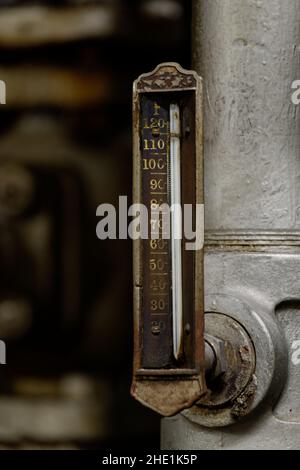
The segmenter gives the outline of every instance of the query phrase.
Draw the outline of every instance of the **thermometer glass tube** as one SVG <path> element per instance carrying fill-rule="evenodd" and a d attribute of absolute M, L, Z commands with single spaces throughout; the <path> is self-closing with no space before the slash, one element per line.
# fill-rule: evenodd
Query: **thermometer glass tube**
<path fill-rule="evenodd" d="M 171 267 L 172 271 L 172 309 L 173 331 L 173 353 L 176 360 L 179 359 L 182 349 L 182 326 L 183 321 L 182 290 L 182 257 L 181 250 L 182 228 L 181 190 L 181 169 L 180 146 L 180 110 L 178 104 L 172 103 L 170 105 L 170 184 L 171 206 L 171 255 L 172 263 Z"/>

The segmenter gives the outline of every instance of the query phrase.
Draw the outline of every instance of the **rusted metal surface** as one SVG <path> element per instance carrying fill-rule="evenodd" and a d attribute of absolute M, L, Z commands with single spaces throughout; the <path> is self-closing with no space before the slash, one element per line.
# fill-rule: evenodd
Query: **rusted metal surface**
<path fill-rule="evenodd" d="M 234 401 L 237 396 L 243 391 L 251 380 L 255 367 L 255 354 L 251 340 L 249 336 L 241 325 L 230 317 L 226 315 L 218 313 L 206 313 L 205 318 L 205 330 L 208 335 L 206 338 L 212 345 L 216 353 L 217 361 L 217 365 L 212 377 L 208 378 L 209 393 L 197 403 L 199 406 L 212 407 L 219 407 Z"/>
<path fill-rule="evenodd" d="M 198 421 L 205 426 L 221 426 L 230 419 L 234 422 L 248 414 L 255 395 L 256 388 L 255 367 L 255 353 L 251 339 L 245 329 L 235 320 L 229 316 L 219 313 L 206 313 L 205 317 L 206 329 L 206 340 L 211 346 L 215 352 L 216 361 L 215 365 L 212 369 L 207 371 L 207 377 L 208 393 L 200 399 L 192 409 L 194 416 L 197 416 Z"/>
<path fill-rule="evenodd" d="M 170 299 L 171 292 L 170 277 L 171 270 L 170 259 L 170 240 L 163 240 L 160 233 L 160 242 L 164 244 L 164 248 L 157 251 L 150 247 L 151 240 L 134 240 L 134 375 L 131 393 L 140 402 L 166 416 L 170 416 L 191 405 L 206 391 L 204 375 L 203 304 L 203 251 L 183 251 L 183 263 L 184 353 L 180 361 L 176 361 L 172 354 L 172 309 Z M 202 86 L 200 78 L 193 72 L 183 70 L 178 64 L 166 63 L 159 66 L 151 73 L 142 75 L 134 84 L 133 103 L 134 194 L 133 199 L 135 203 L 144 203 L 149 209 L 153 201 L 149 185 L 149 174 L 142 168 L 143 161 L 153 155 L 147 149 L 142 149 L 141 142 L 151 136 L 154 140 L 157 136 L 156 128 L 145 129 L 141 126 L 145 120 L 149 120 L 158 105 L 162 114 L 158 117 L 168 124 L 169 117 L 167 105 L 172 98 L 178 101 L 182 110 L 182 141 L 181 150 L 184 162 L 182 166 L 182 203 L 203 204 L 202 158 Z M 163 310 L 155 320 L 151 309 L 151 302 L 153 298 L 153 289 L 149 264 L 151 260 L 164 267 L 163 272 L 158 273 L 157 279 L 165 279 L 163 289 L 166 299 Z M 159 205 L 166 203 L 170 204 L 168 174 L 169 158 L 167 150 L 163 155 L 156 151 L 165 171 L 161 179 L 161 194 L 156 197 L 155 203 Z M 162 145 L 167 149 L 169 145 L 169 131 L 166 123 L 164 140 Z"/>
<path fill-rule="evenodd" d="M 226 352 L 227 344 L 224 340 L 215 336 L 212 336 L 208 334 L 205 334 L 205 341 L 207 345 L 209 345 L 214 355 L 214 359 L 213 363 L 210 367 L 206 367 L 207 374 L 209 375 L 211 379 L 217 379 L 220 375 L 225 374 L 229 366 L 230 366 Z M 207 353 L 207 347 L 204 352 Z"/>
<path fill-rule="evenodd" d="M 136 82 L 136 89 L 142 92 L 167 91 L 175 90 L 190 89 L 195 89 L 197 85 L 197 79 L 194 72 L 187 73 L 176 65 L 171 63 L 160 66 L 160 65 L 152 72 L 143 74 Z"/>
<path fill-rule="evenodd" d="M 171 416 L 184 409 L 191 407 L 203 392 L 203 384 L 202 379 L 195 376 L 193 379 L 185 378 L 173 377 L 166 381 L 166 377 L 162 377 L 162 380 L 145 379 L 137 380 L 133 383 L 131 392 L 134 397 L 144 405 L 164 416 Z"/>

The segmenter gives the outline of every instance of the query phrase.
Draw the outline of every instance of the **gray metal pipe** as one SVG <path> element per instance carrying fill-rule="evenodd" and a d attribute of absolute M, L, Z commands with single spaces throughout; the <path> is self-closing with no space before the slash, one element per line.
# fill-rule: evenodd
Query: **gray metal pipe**
<path fill-rule="evenodd" d="M 264 405 L 240 422 L 227 427 L 205 427 L 195 410 L 162 421 L 162 447 L 168 449 L 299 449 L 300 435 L 299 405 L 300 401 L 300 371 L 297 360 L 293 359 L 295 344 L 300 343 L 300 144 L 299 107 L 291 103 L 292 82 L 300 78 L 300 0 L 193 0 L 193 68 L 204 78 L 205 102 L 204 130 L 206 251 L 205 258 L 205 294 L 207 311 L 211 311 L 210 298 L 221 299 L 220 304 L 232 304 L 232 314 L 239 313 L 241 325 L 248 322 L 250 315 L 233 311 L 240 301 L 252 312 L 258 313 L 277 332 L 272 343 L 264 342 L 254 322 L 252 338 L 260 347 L 256 348 L 256 360 L 257 394 L 263 394 L 264 378 L 267 373 L 273 374 L 273 397 L 263 400 Z M 275 346 L 279 351 L 273 371 L 271 362 L 263 364 L 267 348 Z M 293 299 L 292 307 L 285 299 Z M 277 397 L 283 386 L 282 395 Z"/>
<path fill-rule="evenodd" d="M 193 10 L 193 66 L 204 79 L 205 93 L 205 117 L 204 121 L 205 149 L 205 182 L 206 228 L 213 231 L 225 229 L 234 230 L 257 229 L 261 230 L 292 229 L 300 227 L 300 145 L 299 108 L 291 103 L 291 83 L 300 76 L 300 0 L 195 0 Z"/>

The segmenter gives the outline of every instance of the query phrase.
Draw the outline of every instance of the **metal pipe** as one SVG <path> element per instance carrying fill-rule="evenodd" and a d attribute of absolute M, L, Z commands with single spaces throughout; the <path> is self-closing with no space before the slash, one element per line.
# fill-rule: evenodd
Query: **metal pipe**
<path fill-rule="evenodd" d="M 168 449 L 298 449 L 300 440 L 300 421 L 297 413 L 300 396 L 298 391 L 299 373 L 292 363 L 295 338 L 300 338 L 299 254 L 300 240 L 300 156 L 299 108 L 291 102 L 292 82 L 300 77 L 299 67 L 300 55 L 300 0 L 281 1 L 239 0 L 193 0 L 193 67 L 203 78 L 204 90 L 204 170 L 206 238 L 205 271 L 205 295 L 208 311 L 212 308 L 218 313 L 218 302 L 226 307 L 226 314 L 234 314 L 241 324 L 248 322 L 253 312 L 260 312 L 265 326 L 259 333 L 255 323 L 250 335 L 256 346 L 256 390 L 252 389 L 254 402 L 259 398 L 264 404 L 259 411 L 227 428 L 222 421 L 203 425 L 204 418 L 197 407 L 174 419 L 164 419 L 162 423 L 162 447 Z M 263 331 L 275 331 L 280 322 L 286 337 L 275 334 L 270 344 L 263 340 Z M 290 308 L 284 304 L 286 298 L 296 299 L 292 316 Z M 267 350 L 275 350 L 276 365 L 267 359 Z M 264 396 L 266 374 L 270 376 L 268 397 Z M 279 394 L 285 379 L 286 385 L 280 398 Z M 292 362 L 288 369 L 285 355 Z M 289 349 L 289 354 L 284 352 L 285 343 Z M 289 371 L 286 379 L 282 369 Z M 277 313 L 277 305 L 282 305 Z"/>
<path fill-rule="evenodd" d="M 299 159 L 300 141 L 299 125 L 300 121 L 299 108 L 291 103 L 291 83 L 299 77 L 300 0 L 278 0 L 267 1 L 255 0 L 195 0 L 193 7 L 193 66 L 204 79 L 204 106 L 205 214 L 206 230 L 263 230 L 292 229 L 300 227 L 300 198 L 298 175 L 294 170 Z"/>

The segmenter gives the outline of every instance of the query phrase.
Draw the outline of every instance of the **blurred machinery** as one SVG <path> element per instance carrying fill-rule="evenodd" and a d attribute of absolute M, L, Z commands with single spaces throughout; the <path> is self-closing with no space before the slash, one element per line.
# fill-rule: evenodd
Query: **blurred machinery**
<path fill-rule="evenodd" d="M 133 77 L 161 60 L 177 60 L 185 66 L 189 65 L 189 13 L 186 2 L 176 0 L 126 1 L 114 0 L 92 1 L 84 0 L 40 2 L 0 0 L 0 77 L 7 85 L 7 104 L 0 107 L 0 338 L 7 343 L 7 366 L 1 366 L 0 385 L 0 448 L 78 448 L 117 442 L 126 446 L 132 440 L 159 445 L 157 418 L 134 403 L 129 397 L 131 350 L 131 241 L 98 241 L 95 234 L 97 206 L 103 202 L 117 202 L 119 194 L 131 194 L 131 138 L 130 133 L 131 85 Z"/>

